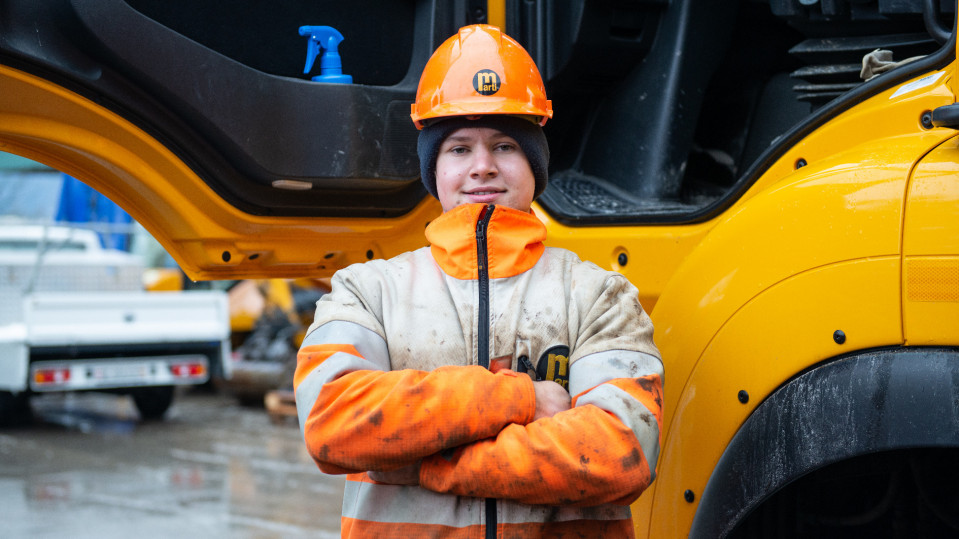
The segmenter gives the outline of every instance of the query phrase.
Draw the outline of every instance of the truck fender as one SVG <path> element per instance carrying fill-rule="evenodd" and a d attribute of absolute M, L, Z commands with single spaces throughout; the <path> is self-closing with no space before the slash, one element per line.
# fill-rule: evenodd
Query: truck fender
<path fill-rule="evenodd" d="M 808 473 L 834 463 L 867 454 L 890 450 L 914 448 L 959 447 L 959 348 L 890 348 L 855 353 L 830 360 L 789 381 L 769 396 L 748 418 L 724 451 L 707 484 L 691 528 L 690 537 L 724 537 L 751 511 L 780 489 Z"/>

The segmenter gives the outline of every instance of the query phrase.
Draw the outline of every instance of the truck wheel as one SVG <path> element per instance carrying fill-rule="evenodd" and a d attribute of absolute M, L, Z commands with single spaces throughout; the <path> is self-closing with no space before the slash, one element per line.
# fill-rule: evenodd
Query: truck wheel
<path fill-rule="evenodd" d="M 26 392 L 14 393 L 7 391 L 0 391 L 0 427 L 10 426 L 23 424 L 29 421 L 31 417 L 31 409 L 29 403 L 29 396 Z"/>
<path fill-rule="evenodd" d="M 145 420 L 152 420 L 161 419 L 172 403 L 175 389 L 171 386 L 160 386 L 158 387 L 150 387 L 138 388 L 131 392 L 131 395 L 142 419 Z"/>

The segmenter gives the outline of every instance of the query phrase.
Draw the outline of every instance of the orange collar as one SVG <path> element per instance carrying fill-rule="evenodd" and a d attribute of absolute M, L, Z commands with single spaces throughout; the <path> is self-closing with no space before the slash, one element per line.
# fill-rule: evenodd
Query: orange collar
<path fill-rule="evenodd" d="M 546 228 L 532 212 L 524 212 L 503 206 L 496 206 L 494 210 L 487 229 L 487 246 L 489 273 L 491 279 L 509 277 L 519 274 L 533 267 L 544 251 L 543 241 L 546 237 Z M 464 204 L 446 212 L 432 222 L 426 229 L 426 238 L 431 244 L 431 254 L 445 273 L 455 278 L 465 280 L 478 278 L 476 235 L 476 226 L 482 211 L 486 206 L 482 204 Z"/>

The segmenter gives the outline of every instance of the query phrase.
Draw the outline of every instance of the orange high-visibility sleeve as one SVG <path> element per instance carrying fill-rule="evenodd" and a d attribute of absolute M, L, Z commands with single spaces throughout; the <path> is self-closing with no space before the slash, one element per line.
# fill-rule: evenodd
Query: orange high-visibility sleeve
<path fill-rule="evenodd" d="M 412 463 L 423 457 L 446 449 L 493 436 L 510 423 L 525 424 L 532 420 L 535 410 L 535 397 L 531 379 L 508 370 L 494 374 L 478 366 L 440 367 L 431 372 L 412 370 L 388 371 L 359 370 L 345 374 L 323 386 L 303 427 L 308 450 L 323 472 L 330 473 L 348 473 L 372 470 L 392 470 Z"/>
<path fill-rule="evenodd" d="M 479 441 L 459 448 L 452 456 L 434 455 L 424 460 L 420 472 L 420 485 L 432 491 L 468 496 L 509 499 L 528 504 L 565 505 L 570 504 L 588 506 L 610 503 L 627 504 L 635 500 L 652 481 L 652 474 L 642 448 L 633 431 L 614 415 L 592 404 L 587 404 L 523 425 L 509 425 L 494 438 Z M 633 381 L 615 385 L 629 387 L 630 397 L 649 392 L 642 400 L 653 406 L 650 410 L 659 418 L 660 378 L 655 376 L 648 380 L 654 387 L 642 387 Z M 649 427 L 658 429 L 658 424 Z"/>

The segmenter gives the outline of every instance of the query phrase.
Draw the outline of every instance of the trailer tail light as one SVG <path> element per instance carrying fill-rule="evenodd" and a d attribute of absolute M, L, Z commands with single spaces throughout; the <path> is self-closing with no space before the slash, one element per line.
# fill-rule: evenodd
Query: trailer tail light
<path fill-rule="evenodd" d="M 89 390 L 149 386 L 187 385 L 202 384 L 209 380 L 210 370 L 207 356 L 201 354 L 135 357 L 122 359 L 110 358 L 82 359 L 70 362 L 60 361 L 35 361 L 30 367 L 30 388 L 35 391 Z"/>
<path fill-rule="evenodd" d="M 176 378 L 203 378 L 206 374 L 206 365 L 201 362 L 182 362 L 180 363 L 174 363 L 170 364 L 170 373 Z"/>
<path fill-rule="evenodd" d="M 70 379 L 70 367 L 52 367 L 50 368 L 46 368 L 36 369 L 34 372 L 34 383 L 39 386 L 44 385 L 60 385 L 68 383 Z"/>

